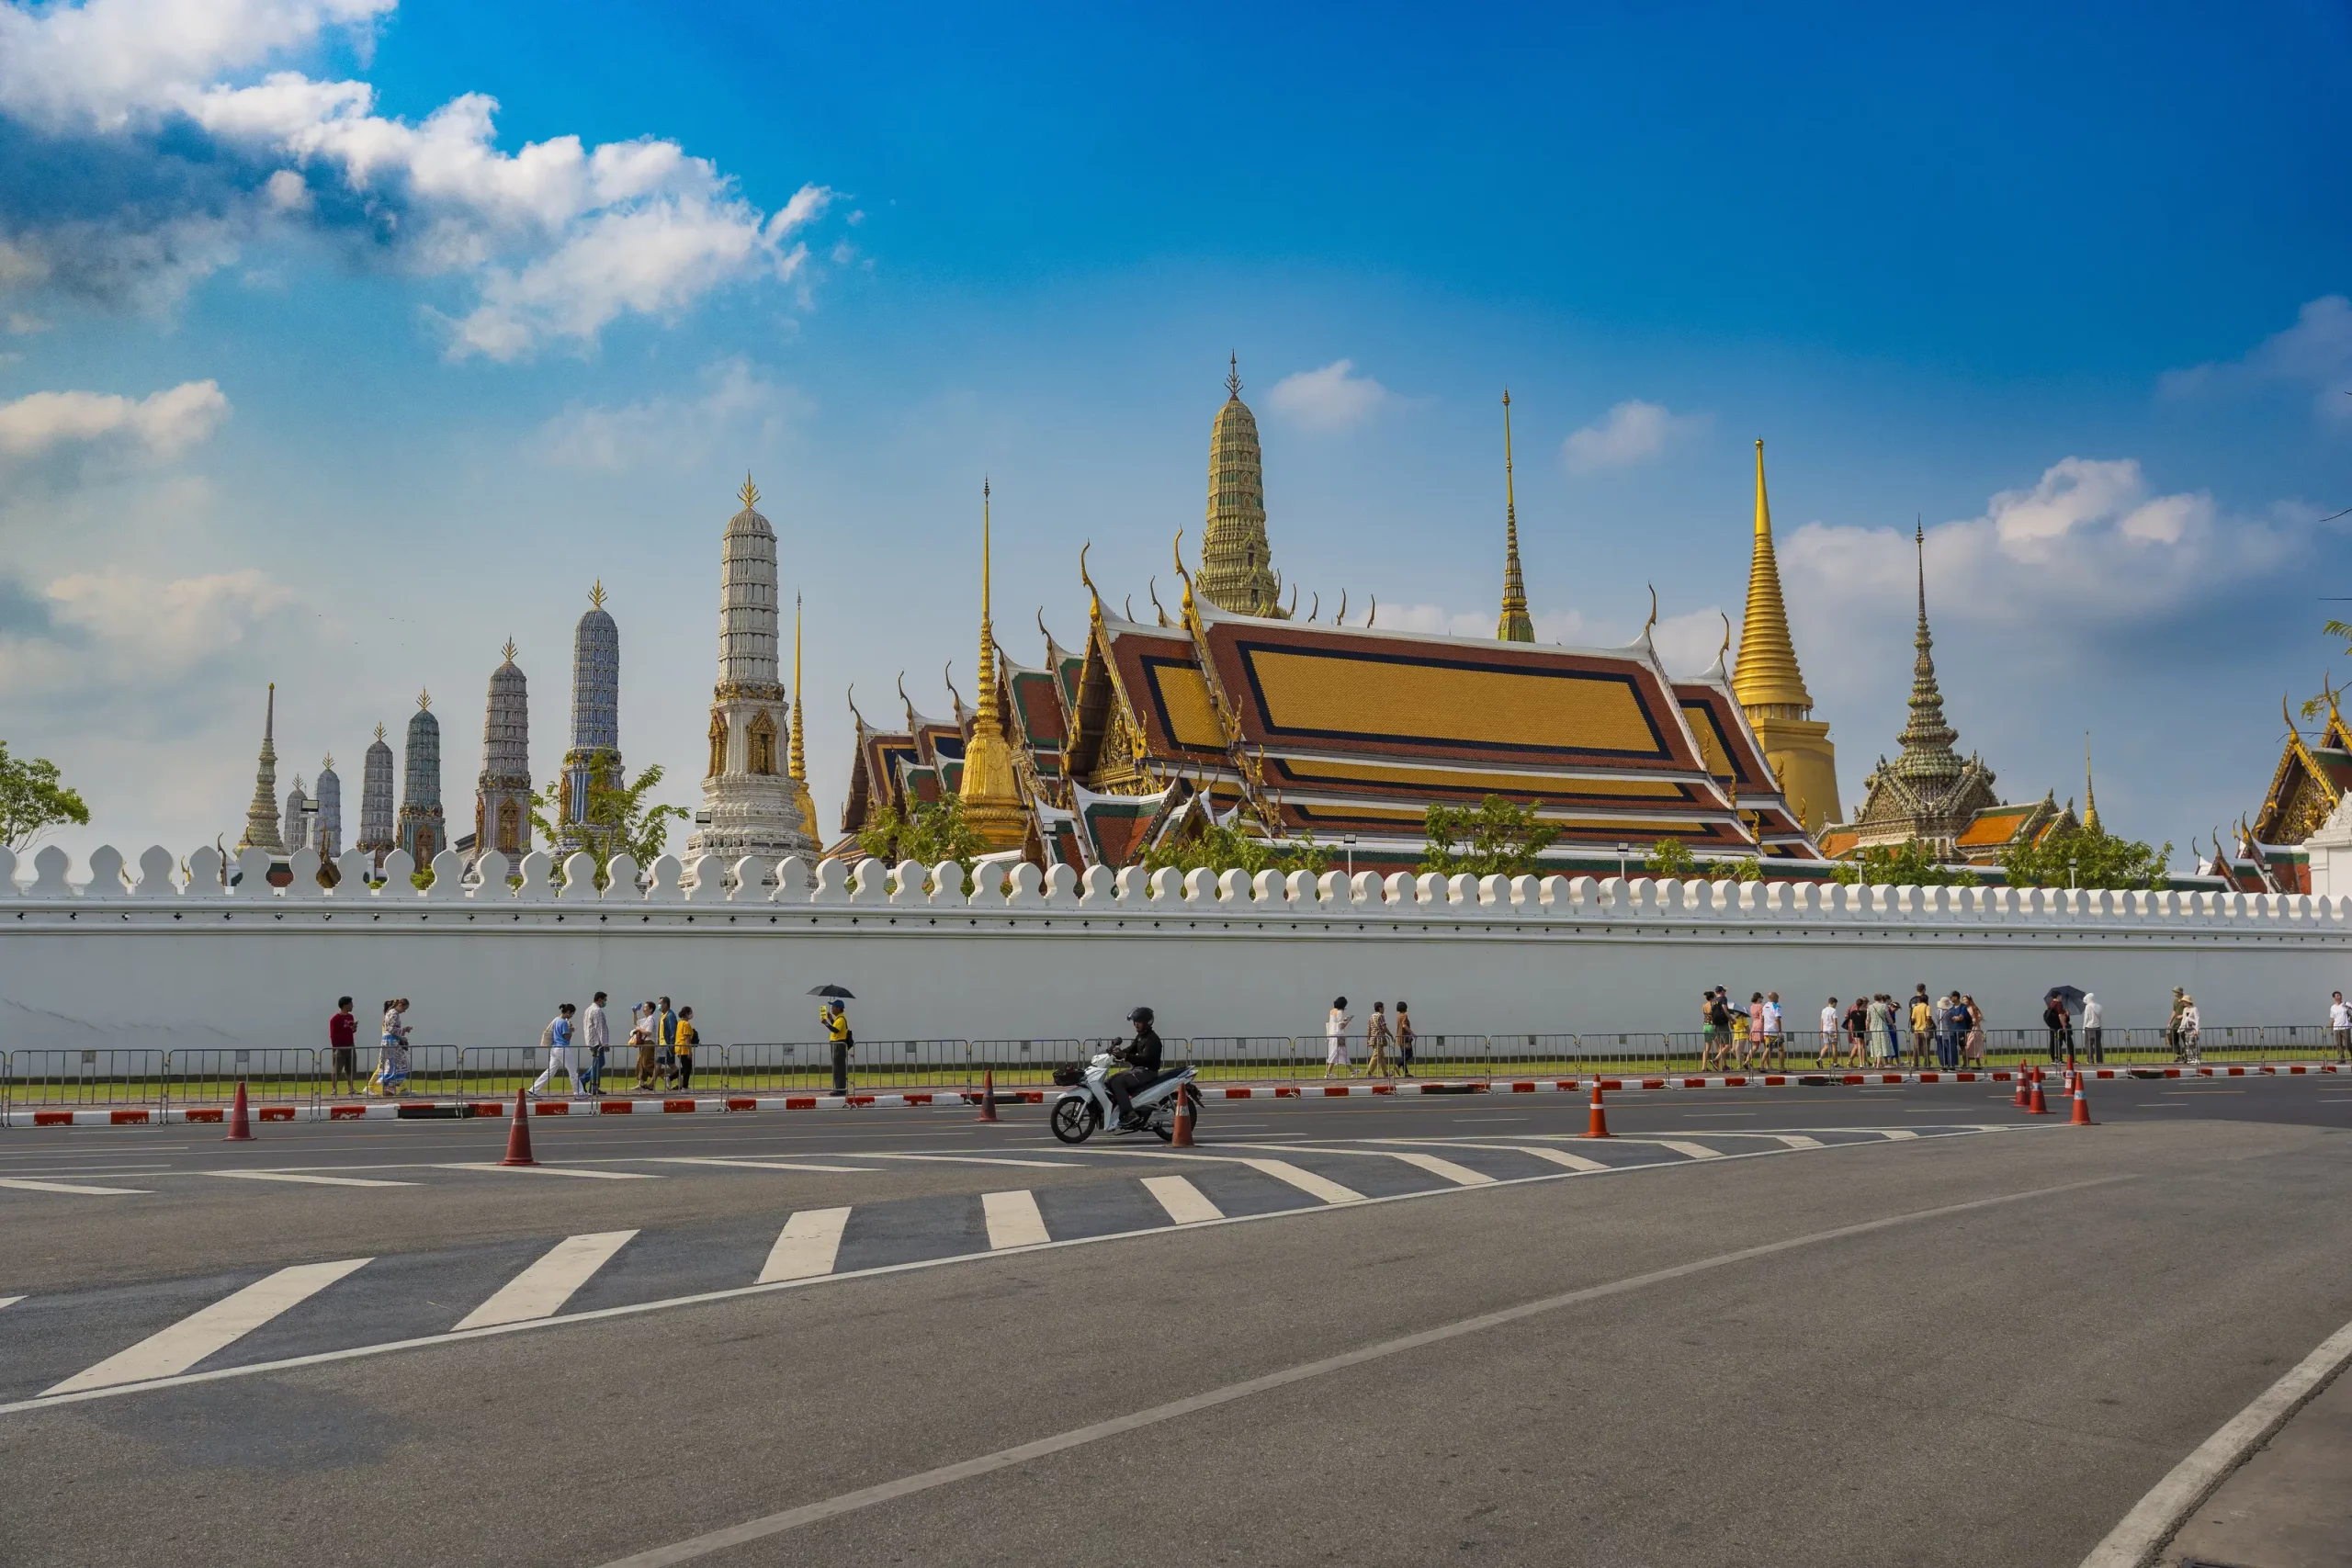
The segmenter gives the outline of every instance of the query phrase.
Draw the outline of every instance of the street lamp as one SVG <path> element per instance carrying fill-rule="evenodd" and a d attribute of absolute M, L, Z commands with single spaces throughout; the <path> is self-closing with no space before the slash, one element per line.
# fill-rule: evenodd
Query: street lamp
<path fill-rule="evenodd" d="M 2069 874 L 2069 889 L 2074 891 L 2076 887 L 2076 874 L 2077 861 L 2075 857 L 2070 856 L 2068 861 Z"/>
<path fill-rule="evenodd" d="M 1620 841 L 1617 846 L 1617 852 L 1620 861 L 1620 882 L 1627 880 L 1627 866 L 1632 846 L 1629 842 Z"/>
<path fill-rule="evenodd" d="M 1346 849 L 1347 862 L 1347 874 L 1352 886 L 1353 868 L 1352 855 L 1357 838 L 1354 833 L 1342 834 L 1342 842 Z"/>

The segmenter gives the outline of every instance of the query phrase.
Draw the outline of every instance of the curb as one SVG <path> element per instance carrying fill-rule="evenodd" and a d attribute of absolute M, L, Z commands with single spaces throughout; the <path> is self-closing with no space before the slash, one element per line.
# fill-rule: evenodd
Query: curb
<path fill-rule="evenodd" d="M 1204 1098 L 1230 1100 L 1518 1093 L 1576 1092 L 1596 1086 L 1608 1093 L 1636 1089 L 1866 1086 L 1949 1082 L 2014 1082 L 2018 1069 L 1905 1072 L 1792 1072 L 1721 1075 L 1590 1076 L 1532 1078 L 1238 1086 L 1204 1089 Z M 705 1098 L 546 1100 L 531 1102 L 537 1116 L 693 1114 L 880 1108 L 961 1109 L 979 1105 L 982 1091 L 973 1089 L 832 1095 L 722 1095 Z M 461 1119 L 511 1116 L 510 1103 L 492 1100 L 406 1100 L 311 1105 L 255 1105 L 250 1113 L 258 1122 Z M 29 1110 L 23 1112 L 32 1126 L 124 1126 L 226 1122 L 225 1106 Z M 2333 1075 L 2352 1072 L 2352 1066 L 2326 1063 L 2243 1066 L 2085 1066 L 2078 1069 L 2085 1079 L 2161 1079 Z M 1044 1104 L 1048 1092 L 1038 1089 L 996 1090 L 999 1104 Z"/>

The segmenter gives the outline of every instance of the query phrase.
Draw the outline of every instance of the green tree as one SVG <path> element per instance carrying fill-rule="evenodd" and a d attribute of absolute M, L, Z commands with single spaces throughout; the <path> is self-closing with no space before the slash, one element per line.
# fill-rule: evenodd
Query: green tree
<path fill-rule="evenodd" d="M 1655 877 L 1665 878 L 1689 879 L 1697 873 L 1697 861 L 1685 844 L 1677 837 L 1666 836 L 1657 840 L 1644 862 L 1644 868 Z"/>
<path fill-rule="evenodd" d="M 1429 805 L 1425 816 L 1426 848 L 1419 871 L 1445 875 L 1518 875 L 1536 874 L 1540 854 L 1556 840 L 1559 829 L 1540 823 L 1533 805 L 1519 805 L 1499 795 L 1487 794 L 1476 808 L 1438 804 Z"/>
<path fill-rule="evenodd" d="M 950 794 L 934 803 L 915 802 L 911 814 L 901 813 L 896 806 L 887 806 L 858 836 L 863 853 L 890 863 L 911 860 L 929 867 L 947 860 L 956 862 L 969 877 L 975 859 L 987 852 L 985 843 L 966 818 L 960 796 Z"/>
<path fill-rule="evenodd" d="M 1895 846 L 1869 846 L 1854 857 L 1838 860 L 1832 867 L 1833 879 L 1840 885 L 1978 886 L 1982 880 L 1973 868 L 1947 865 L 1926 842 L 1914 839 Z"/>
<path fill-rule="evenodd" d="M 2004 853 L 2001 863 L 2010 886 L 2125 889 L 2161 889 L 2167 886 L 2166 866 L 2174 847 L 2168 840 L 2157 851 L 2148 845 L 2077 825 L 2063 825 L 2044 834 L 2039 842 L 2015 842 Z"/>
<path fill-rule="evenodd" d="M 1246 830 L 1238 823 L 1223 824 L 1209 821 L 1193 831 L 1164 839 L 1147 849 L 1138 865 L 1148 873 L 1166 869 L 1185 873 L 1198 868 L 1220 874 L 1227 870 L 1238 870 L 1253 877 L 1261 871 L 1306 871 L 1317 875 L 1330 869 L 1330 852 L 1310 837 L 1301 840 L 1271 840 Z"/>
<path fill-rule="evenodd" d="M 77 793 L 62 786 L 59 768 L 48 759 L 19 760 L 9 758 L 5 741 L 0 741 L 0 843 L 19 853 L 32 846 L 48 829 L 67 823 L 86 827 L 90 820 L 88 809 Z"/>
<path fill-rule="evenodd" d="M 617 773 L 591 765 L 582 820 L 576 825 L 562 820 L 560 779 L 533 794 L 531 818 L 535 829 L 546 839 L 551 853 L 559 852 L 567 840 L 585 829 L 585 837 L 597 847 L 596 885 L 600 889 L 609 885 L 609 860 L 624 853 L 642 869 L 664 853 L 671 821 L 688 821 L 689 812 L 676 806 L 650 804 L 646 798 L 663 778 L 663 768 L 657 763 L 642 770 L 634 782 L 621 783 Z"/>

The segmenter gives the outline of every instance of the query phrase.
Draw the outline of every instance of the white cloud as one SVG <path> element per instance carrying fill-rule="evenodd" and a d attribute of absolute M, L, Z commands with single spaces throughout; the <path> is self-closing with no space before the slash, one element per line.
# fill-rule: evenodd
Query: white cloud
<path fill-rule="evenodd" d="M 187 382 L 137 400 L 119 395 L 82 391 L 36 392 L 0 405 L 0 456 L 29 458 L 65 446 L 117 439 L 136 443 L 159 458 L 174 457 L 209 437 L 228 415 L 231 406 L 214 380 Z"/>
<path fill-rule="evenodd" d="M 618 407 L 575 404 L 541 424 L 528 444 L 532 456 L 551 466 L 619 472 L 651 467 L 684 469 L 697 467 L 712 456 L 721 443 L 765 445 L 774 441 L 789 419 L 806 409 L 805 398 L 773 382 L 741 357 L 729 357 L 703 367 L 704 391 L 699 397 L 654 399 Z"/>
<path fill-rule="evenodd" d="M 270 222 L 300 222 L 368 240 L 394 265 L 422 276 L 470 279 L 479 300 L 447 322 L 451 355 L 519 359 L 556 342 L 584 345 L 623 315 L 673 316 L 728 283 L 794 277 L 808 257 L 797 234 L 824 212 L 832 193 L 808 184 L 772 215 L 754 207 L 714 164 L 653 137 L 589 147 L 567 134 L 504 152 L 495 145 L 493 97 L 466 93 L 416 122 L 378 114 L 372 85 L 277 71 L 254 83 L 226 80 L 290 52 L 316 48 L 332 28 L 364 28 L 389 13 L 392 0 L 101 0 L 37 8 L 0 0 L 0 111 L 117 175 L 107 189 L 148 179 L 157 193 L 17 233 L 0 252 L 0 281 L 72 288 L 101 298 L 169 296 L 222 265 Z M 169 133 L 208 139 L 207 160 L 168 157 L 154 143 Z M 214 186 L 190 188 L 198 163 Z"/>
<path fill-rule="evenodd" d="M 2296 324 L 2270 336 L 2237 361 L 2215 362 L 2165 372 L 2159 381 L 2160 389 L 2168 396 L 2186 397 L 2208 391 L 2227 391 L 2262 384 L 2288 384 L 2313 389 L 2316 412 L 2329 419 L 2352 419 L 2352 301 L 2340 294 L 2310 300 L 2300 309 Z"/>
<path fill-rule="evenodd" d="M 266 624 L 277 620 L 297 603 L 293 592 L 254 568 L 177 579 L 111 567 L 102 571 L 62 575 L 27 598 L 38 622 L 0 627 L 0 698 L 85 710 L 94 701 L 114 715 L 152 705 L 202 676 Z"/>
<path fill-rule="evenodd" d="M 1636 465 L 1662 455 L 1671 444 L 1705 427 L 1704 415 L 1677 415 L 1662 405 L 1634 398 L 1615 404 L 1602 422 L 1573 432 L 1563 443 L 1563 457 L 1569 473 L 1582 475 Z"/>
<path fill-rule="evenodd" d="M 1374 378 L 1354 374 L 1353 360 L 1343 358 L 1317 369 L 1294 373 L 1276 382 L 1267 398 L 1271 408 L 1306 429 L 1328 433 L 1347 430 L 1365 421 L 1395 397 Z"/>

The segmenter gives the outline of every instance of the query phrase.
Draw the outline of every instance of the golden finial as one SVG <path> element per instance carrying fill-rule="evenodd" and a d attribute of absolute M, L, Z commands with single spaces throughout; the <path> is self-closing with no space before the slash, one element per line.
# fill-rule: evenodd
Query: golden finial
<path fill-rule="evenodd" d="M 746 479 L 738 494 L 744 510 L 752 510 L 760 497 L 760 492 L 747 469 Z"/>
<path fill-rule="evenodd" d="M 374 733 L 377 741 L 381 742 L 386 739 L 386 727 L 380 722 L 376 725 Z"/>
<path fill-rule="evenodd" d="M 593 585 L 589 597 L 592 607 L 602 609 L 606 600 L 606 595 L 599 579 Z"/>
<path fill-rule="evenodd" d="M 429 710 L 430 702 L 429 690 L 421 688 L 418 703 L 419 710 Z"/>
<path fill-rule="evenodd" d="M 502 651 L 505 661 L 510 664 L 514 661 L 518 650 L 516 645 L 510 636 L 504 644 Z"/>
<path fill-rule="evenodd" d="M 1184 530 L 1180 528 L 1173 543 L 1173 555 L 1175 570 L 1180 579 L 1189 581 L 1189 576 L 1182 558 L 1182 540 Z"/>
<path fill-rule="evenodd" d="M 334 764 L 333 756 L 331 752 L 325 754 L 322 763 L 322 771 L 333 771 Z"/>
<path fill-rule="evenodd" d="M 1238 373 L 1238 352 L 1229 353 L 1229 372 L 1227 383 L 1229 398 L 1238 400 L 1241 384 Z"/>
<path fill-rule="evenodd" d="M 788 776 L 806 786 L 806 767 L 803 742 L 804 724 L 801 694 L 802 674 L 801 596 L 796 592 L 796 606 L 791 728 L 788 759 Z"/>

